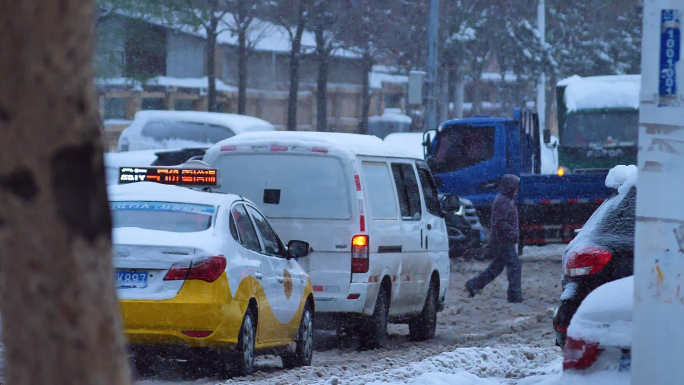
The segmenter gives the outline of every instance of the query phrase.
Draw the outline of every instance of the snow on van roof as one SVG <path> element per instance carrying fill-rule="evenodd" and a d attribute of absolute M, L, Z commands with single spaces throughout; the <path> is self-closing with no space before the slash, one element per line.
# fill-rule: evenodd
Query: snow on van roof
<path fill-rule="evenodd" d="M 152 182 L 139 182 L 123 185 L 110 185 L 107 189 L 110 201 L 149 201 L 172 202 L 202 204 L 216 206 L 222 202 L 241 199 L 238 196 L 230 194 L 215 193 L 203 192 L 184 187 L 169 185 L 164 185 Z"/>
<path fill-rule="evenodd" d="M 638 169 L 636 165 L 617 165 L 610 170 L 606 178 L 605 183 L 606 187 L 617 189 L 620 194 L 626 194 L 632 187 L 636 185 L 638 176 Z"/>
<path fill-rule="evenodd" d="M 224 146 L 244 145 L 248 146 L 265 145 L 277 145 L 311 147 L 343 148 L 357 155 L 380 156 L 422 159 L 422 157 L 417 158 L 412 152 L 401 147 L 393 146 L 384 142 L 376 136 L 345 133 L 301 132 L 294 132 L 284 131 L 282 132 L 253 132 L 240 134 L 217 143 L 209 149 L 207 153 L 213 152 Z"/>
<path fill-rule="evenodd" d="M 567 85 L 564 98 L 568 111 L 587 109 L 612 108 L 630 108 L 637 109 L 639 105 L 639 96 L 641 80 L 641 75 L 615 75 L 613 76 L 604 76 L 588 77 L 584 78 L 577 76 L 565 79 L 557 84 L 562 85 Z"/>
<path fill-rule="evenodd" d="M 250 116 L 226 113 L 195 111 L 178 111 L 156 110 L 144 110 L 136 113 L 134 122 L 132 127 L 150 120 L 168 120 L 192 122 L 214 124 L 227 127 L 234 131 L 237 134 L 243 132 L 258 130 L 275 130 L 272 124 L 262 119 Z"/>
<path fill-rule="evenodd" d="M 406 151 L 410 151 L 414 157 L 424 158 L 423 145 L 423 133 L 418 133 L 414 132 L 412 133 L 394 133 L 390 134 L 384 138 L 384 142 L 390 145 L 404 148 Z"/>

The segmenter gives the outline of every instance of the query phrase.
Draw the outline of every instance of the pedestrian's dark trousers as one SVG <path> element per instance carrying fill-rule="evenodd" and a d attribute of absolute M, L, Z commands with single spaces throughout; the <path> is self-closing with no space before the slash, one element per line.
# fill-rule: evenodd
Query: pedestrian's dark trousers
<path fill-rule="evenodd" d="M 511 243 L 499 243 L 495 244 L 490 244 L 490 254 L 493 259 L 489 267 L 477 276 L 468 281 L 468 285 L 472 290 L 476 292 L 482 289 L 496 278 L 506 267 L 509 285 L 507 293 L 508 301 L 518 301 L 522 299 L 521 284 L 521 266 L 515 244 Z"/>

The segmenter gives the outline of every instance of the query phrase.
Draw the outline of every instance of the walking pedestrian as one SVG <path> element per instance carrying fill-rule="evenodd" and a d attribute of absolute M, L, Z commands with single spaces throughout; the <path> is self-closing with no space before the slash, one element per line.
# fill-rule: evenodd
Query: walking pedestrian
<path fill-rule="evenodd" d="M 507 300 L 512 303 L 519 303 L 523 301 L 521 286 L 521 268 L 516 245 L 519 240 L 518 212 L 515 203 L 515 196 L 518 192 L 519 178 L 511 174 L 505 174 L 502 179 L 500 185 L 500 191 L 493 203 L 491 217 L 491 231 L 489 252 L 493 259 L 488 268 L 475 277 L 466 282 L 466 290 L 471 298 L 497 277 L 506 268 L 508 281 Z"/>

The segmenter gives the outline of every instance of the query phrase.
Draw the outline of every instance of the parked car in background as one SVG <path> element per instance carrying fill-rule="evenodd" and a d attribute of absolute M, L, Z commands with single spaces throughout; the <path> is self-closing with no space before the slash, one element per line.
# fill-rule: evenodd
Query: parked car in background
<path fill-rule="evenodd" d="M 317 325 L 348 328 L 363 336 L 363 342 L 369 347 L 381 346 L 386 338 L 388 322 L 409 323 L 410 338 L 419 340 L 432 338 L 435 334 L 437 313 L 444 308 L 449 277 L 448 236 L 434 181 L 426 163 L 399 148 L 391 147 L 375 136 L 337 133 L 295 132 L 247 133 L 219 142 L 207 151 L 204 161 L 220 172 L 220 191 L 230 191 L 252 200 L 261 207 L 278 232 L 286 239 L 306 238 L 311 240 L 313 252 L 300 262 L 312 279 L 316 303 Z M 452 196 L 445 201 L 458 209 L 457 197 Z"/>
<path fill-rule="evenodd" d="M 477 211 L 472 203 L 468 199 L 460 198 L 460 204 L 458 210 L 444 213 L 449 239 L 449 252 L 450 258 L 454 258 L 459 257 L 481 259 L 485 258 L 489 238 L 488 231 L 484 228 L 480 222 Z"/>
<path fill-rule="evenodd" d="M 122 131 L 118 144 L 117 150 L 121 152 L 137 150 L 152 149 L 206 148 L 217 142 L 243 132 L 264 131 L 275 131 L 273 125 L 264 120 L 250 116 L 224 113 L 186 111 L 145 110 L 137 113 L 131 125 Z"/>
<path fill-rule="evenodd" d="M 606 179 L 606 186 L 617 189 L 617 192 L 608 199 L 596 210 L 576 237 L 565 250 L 563 257 L 562 290 L 559 306 L 554 314 L 553 321 L 557 345 L 564 346 L 566 342 L 566 333 L 573 317 L 583 300 L 595 289 L 604 284 L 633 274 L 636 192 L 637 166 L 617 166 L 610 170 Z"/>
<path fill-rule="evenodd" d="M 597 288 L 587 296 L 577 310 L 570 324 L 564 350 L 563 363 L 564 375 L 590 375 L 601 372 L 615 379 L 610 384 L 629 383 L 629 373 L 631 369 L 632 325 L 634 286 L 633 275 L 603 285 Z M 596 383 L 588 380 L 583 383 Z"/>
<path fill-rule="evenodd" d="M 116 289 L 126 338 L 132 349 L 134 358 L 162 352 L 178 358 L 210 357 L 221 369 L 243 375 L 250 374 L 254 369 L 254 354 L 261 352 L 280 354 L 284 367 L 305 366 L 311 363 L 313 347 L 313 314 L 315 307 L 311 281 L 297 261 L 309 254 L 309 243 L 291 240 L 286 247 L 254 204 L 236 195 L 194 191 L 184 187 L 163 185 L 149 182 L 140 182 L 135 184 L 110 186 L 108 190 L 113 224 L 113 264 L 116 276 Z"/>

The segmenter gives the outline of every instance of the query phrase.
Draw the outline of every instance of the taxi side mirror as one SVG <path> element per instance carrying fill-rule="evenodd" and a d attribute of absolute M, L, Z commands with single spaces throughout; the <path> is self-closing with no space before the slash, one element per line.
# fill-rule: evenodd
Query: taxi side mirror
<path fill-rule="evenodd" d="M 309 252 L 310 246 L 308 242 L 296 240 L 289 240 L 287 247 L 287 252 L 286 254 L 288 259 L 291 258 L 298 258 L 307 256 Z"/>

